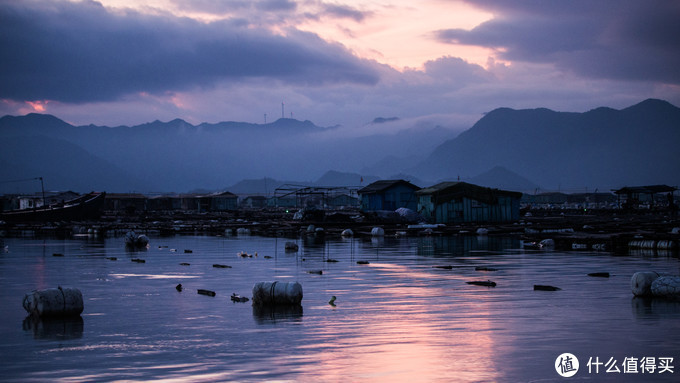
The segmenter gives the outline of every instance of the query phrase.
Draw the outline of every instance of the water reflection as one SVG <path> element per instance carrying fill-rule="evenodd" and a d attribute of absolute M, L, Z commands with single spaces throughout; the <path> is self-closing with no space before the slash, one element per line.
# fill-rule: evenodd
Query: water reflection
<path fill-rule="evenodd" d="M 23 320 L 22 327 L 24 331 L 32 331 L 35 339 L 63 340 L 76 339 L 82 338 L 83 334 L 84 323 L 81 316 L 58 318 L 41 318 L 30 315 Z"/>
<path fill-rule="evenodd" d="M 633 297 L 631 301 L 632 310 L 636 319 L 648 319 L 673 316 L 680 317 L 680 300 L 673 300 L 655 297 Z"/>
<path fill-rule="evenodd" d="M 439 257 L 464 256 L 470 252 L 479 251 L 499 252 L 509 249 L 516 249 L 520 247 L 520 239 L 516 237 L 482 236 L 468 235 L 457 235 L 459 236 L 439 237 L 420 237 L 418 243 L 418 255 L 430 257 Z"/>
<path fill-rule="evenodd" d="M 252 310 L 253 316 L 257 324 L 264 324 L 291 321 L 301 321 L 303 314 L 303 307 L 299 305 L 267 306 L 253 305 Z"/>

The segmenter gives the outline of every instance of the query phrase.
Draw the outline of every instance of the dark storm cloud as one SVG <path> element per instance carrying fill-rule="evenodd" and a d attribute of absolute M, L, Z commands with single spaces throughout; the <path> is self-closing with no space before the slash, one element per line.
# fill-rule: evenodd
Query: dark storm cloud
<path fill-rule="evenodd" d="M 290 30 L 286 37 L 275 35 L 263 30 L 243 27 L 242 23 L 225 21 L 207 24 L 184 18 L 144 15 L 133 11 L 111 12 L 95 2 L 76 3 L 47 1 L 16 3 L 3 1 L 0 7 L 0 98 L 20 100 L 48 99 L 69 102 L 103 101 L 116 99 L 126 94 L 140 92 L 155 93 L 211 86 L 226 79 L 235 81 L 247 78 L 269 78 L 295 84 L 320 84 L 331 82 L 376 84 L 378 76 L 371 63 L 357 59 L 341 46 L 329 44 L 313 34 Z"/>
<path fill-rule="evenodd" d="M 680 2 L 659 0 L 645 1 L 628 0 L 620 1 L 544 1 L 534 0 L 520 1 L 482 0 L 469 3 L 495 13 L 495 18 L 478 26 L 472 30 L 452 29 L 436 31 L 435 38 L 443 42 L 484 46 L 499 49 L 501 59 L 545 63 L 553 63 L 562 69 L 590 77 L 680 83 L 680 26 Z"/>

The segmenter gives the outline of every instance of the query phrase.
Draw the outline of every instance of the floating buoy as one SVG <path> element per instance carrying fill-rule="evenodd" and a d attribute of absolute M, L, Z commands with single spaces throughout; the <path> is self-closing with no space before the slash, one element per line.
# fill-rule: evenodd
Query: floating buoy
<path fill-rule="evenodd" d="M 476 234 L 481 236 L 488 235 L 489 231 L 487 228 L 479 228 L 476 230 Z"/>
<path fill-rule="evenodd" d="M 335 304 L 336 298 L 337 300 L 336 296 L 332 296 L 328 303 L 332 306 L 334 307 L 336 306 Z"/>
<path fill-rule="evenodd" d="M 145 235 L 137 235 L 133 230 L 127 232 L 124 238 L 126 246 L 132 248 L 138 248 L 147 247 L 149 243 L 149 238 Z"/>
<path fill-rule="evenodd" d="M 344 237 L 352 237 L 354 233 L 353 232 L 351 229 L 345 229 L 341 232 L 341 236 Z"/>
<path fill-rule="evenodd" d="M 677 299 L 680 298 L 680 277 L 674 276 L 663 276 L 654 280 L 651 285 L 650 289 L 653 296 L 658 297 L 669 298 L 673 298 Z"/>
<path fill-rule="evenodd" d="M 190 263 L 189 263 L 184 262 L 180 263 L 180 265 L 185 266 L 190 266 Z"/>
<path fill-rule="evenodd" d="M 659 274 L 655 272 L 651 271 L 645 272 L 635 272 L 631 278 L 631 287 L 632 293 L 636 296 L 644 296 L 651 295 L 651 286 L 655 279 L 659 278 Z"/>
<path fill-rule="evenodd" d="M 178 284 L 176 287 L 176 289 L 179 293 L 180 292 L 184 289 L 183 288 L 182 284 Z"/>
<path fill-rule="evenodd" d="M 77 316 L 81 314 L 84 307 L 82 293 L 76 288 L 63 287 L 59 286 L 58 288 L 54 288 L 42 290 L 35 290 L 25 295 L 23 299 L 23 308 L 30 314 L 39 317 L 68 316 Z"/>
<path fill-rule="evenodd" d="M 184 253 L 192 253 L 194 252 L 190 249 L 186 249 L 185 248 Z"/>
<path fill-rule="evenodd" d="M 288 241 L 290 242 L 286 242 L 284 247 L 286 251 L 298 251 L 298 247 L 297 243 Z"/>
<path fill-rule="evenodd" d="M 371 235 L 375 237 L 377 237 L 384 236 L 385 234 L 384 229 L 381 227 L 373 227 L 371 231 Z"/>
<path fill-rule="evenodd" d="M 254 285 L 252 290 L 253 296 L 253 305 L 258 306 L 294 305 L 300 305 L 303 295 L 302 287 L 300 283 L 296 282 L 282 282 L 275 281 L 271 282 L 259 282 Z"/>

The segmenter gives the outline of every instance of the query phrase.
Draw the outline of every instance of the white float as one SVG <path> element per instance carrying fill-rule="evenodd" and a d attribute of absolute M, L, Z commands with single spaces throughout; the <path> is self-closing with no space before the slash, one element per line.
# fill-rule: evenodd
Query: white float
<path fill-rule="evenodd" d="M 84 307 L 82 293 L 76 288 L 63 287 L 59 286 L 58 288 L 54 288 L 42 290 L 35 290 L 25 295 L 23 301 L 23 306 L 28 313 L 35 316 L 40 317 L 76 316 L 81 314 Z"/>
<path fill-rule="evenodd" d="M 253 300 L 253 305 L 258 306 L 296 305 L 300 305 L 303 295 L 302 287 L 300 283 L 296 282 L 284 282 L 275 281 L 271 282 L 259 282 L 254 285 L 252 290 Z"/>

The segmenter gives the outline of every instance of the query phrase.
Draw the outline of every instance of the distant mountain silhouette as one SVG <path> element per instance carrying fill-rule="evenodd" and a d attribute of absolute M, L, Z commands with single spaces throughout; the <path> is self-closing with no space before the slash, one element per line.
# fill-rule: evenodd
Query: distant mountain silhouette
<path fill-rule="evenodd" d="M 557 112 L 547 109 L 516 110 L 501 108 L 489 112 L 471 128 L 436 148 L 428 158 L 406 172 L 430 179 L 445 179 L 468 178 L 485 172 L 498 166 L 506 167 L 547 189 L 584 188 L 605 190 L 611 187 L 645 184 L 664 184 L 678 185 L 680 181 L 680 163 L 677 153 L 680 142 L 680 109 L 665 101 L 650 99 L 625 109 L 598 108 L 584 113 Z"/>
<path fill-rule="evenodd" d="M 31 114 L 19 117 L 7 116 L 0 118 L 0 181 L 44 176 L 53 189 L 81 191 L 102 190 L 109 192 L 184 192 L 197 189 L 222 190 L 231 184 L 235 193 L 270 193 L 278 186 L 276 182 L 328 186 L 354 186 L 363 177 L 363 186 L 380 178 L 406 178 L 424 187 L 441 180 L 461 180 L 510 190 L 555 189 L 605 189 L 629 185 L 659 184 L 680 185 L 680 162 L 676 156 L 680 140 L 680 109 L 664 101 L 650 99 L 622 110 L 600 107 L 584 113 L 557 112 L 546 109 L 517 110 L 502 108 L 489 112 L 468 130 L 451 139 L 455 132 L 438 125 L 424 126 L 385 118 L 379 129 L 372 131 L 369 123 L 360 131 L 338 127 L 319 127 L 311 122 L 284 118 L 265 124 L 234 122 L 193 125 L 180 119 L 165 122 L 157 121 L 130 127 L 74 126 L 51 115 Z M 391 123 L 403 124 L 395 131 L 389 129 Z M 325 174 L 316 181 L 309 181 L 319 174 Z"/>
<path fill-rule="evenodd" d="M 42 136 L 35 136 L 27 138 L 11 137 L 6 137 L 0 140 L 0 180 L 19 180 L 37 177 L 44 177 L 45 188 L 49 190 L 74 190 L 82 193 L 93 191 L 120 190 L 118 185 L 128 185 L 126 191 L 141 190 L 145 183 L 118 167 L 66 141 Z M 0 193 L 20 193 L 37 190 L 37 184 L 25 183 L 0 183 Z M 39 158 L 41 161 L 25 161 L 26 158 Z"/>

